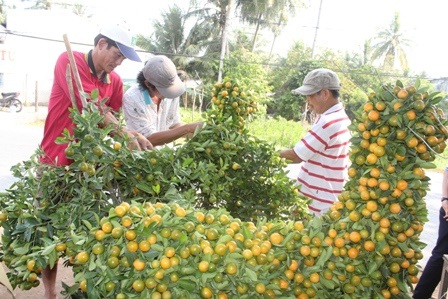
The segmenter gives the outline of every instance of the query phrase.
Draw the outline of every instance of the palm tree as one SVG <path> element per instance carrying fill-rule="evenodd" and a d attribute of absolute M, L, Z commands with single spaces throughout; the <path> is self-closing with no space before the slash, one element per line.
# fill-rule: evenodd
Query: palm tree
<path fill-rule="evenodd" d="M 151 37 L 146 37 L 142 35 L 137 35 L 137 45 L 142 48 L 152 52 L 169 53 L 175 54 L 184 52 L 182 45 L 184 41 L 184 23 L 182 11 L 176 4 L 161 14 L 162 19 L 153 22 L 154 31 Z"/>
<path fill-rule="evenodd" d="M 382 61 L 382 66 L 384 69 L 393 70 L 396 65 L 396 61 L 398 60 L 399 65 L 404 72 L 407 72 L 409 68 L 405 48 L 409 45 L 410 41 L 406 38 L 404 34 L 400 29 L 399 13 L 396 12 L 394 18 L 389 27 L 379 32 L 377 36 L 373 40 L 377 42 L 373 46 L 374 50 L 372 56 L 372 61 Z"/>
<path fill-rule="evenodd" d="M 184 12 L 176 5 L 169 8 L 167 12 L 162 13 L 162 19 L 154 22 L 154 33 L 149 37 L 141 35 L 137 35 L 137 45 L 141 48 L 157 54 L 162 54 L 170 57 L 177 66 L 186 71 L 192 76 L 200 76 L 209 77 L 212 73 L 209 72 L 215 68 L 212 65 L 214 59 L 218 59 L 218 55 L 220 50 L 220 35 L 219 18 L 213 9 L 197 9 L 190 7 L 187 12 Z M 187 32 L 185 23 L 192 21 L 194 23 L 188 25 L 189 32 Z"/>
<path fill-rule="evenodd" d="M 227 51 L 227 31 L 229 26 L 233 0 L 191 0 L 189 5 L 196 7 L 201 7 L 189 13 L 192 15 L 195 15 L 202 20 L 204 24 L 214 24 L 216 30 L 220 30 L 217 36 L 214 36 L 214 40 L 209 40 L 209 42 L 216 43 L 216 38 L 220 38 L 220 42 L 219 44 L 220 48 L 219 53 L 218 81 L 220 81 L 222 77 L 223 62 Z M 210 44 L 209 50 L 214 47 Z M 213 53 L 217 53 L 214 50 Z"/>
<path fill-rule="evenodd" d="M 255 49 L 256 43 L 260 28 L 269 28 L 274 34 L 274 40 L 271 48 L 271 52 L 274 45 L 275 41 L 281 30 L 288 22 L 288 16 L 293 16 L 299 7 L 303 6 L 302 1 L 298 0 L 239 0 L 237 2 L 237 6 L 240 10 L 241 18 L 243 22 L 246 22 L 252 25 L 256 25 L 254 36 L 252 42 L 252 53 Z"/>

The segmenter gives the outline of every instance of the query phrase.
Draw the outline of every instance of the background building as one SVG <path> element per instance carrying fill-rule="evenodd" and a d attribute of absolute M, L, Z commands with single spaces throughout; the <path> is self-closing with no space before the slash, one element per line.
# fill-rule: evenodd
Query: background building
<path fill-rule="evenodd" d="M 0 28 L 0 92 L 20 91 L 20 99 L 26 104 L 34 104 L 45 105 L 48 101 L 52 83 L 54 66 L 59 55 L 66 50 L 62 35 L 66 34 L 70 42 L 72 51 L 86 52 L 93 48 L 93 40 L 98 33 L 102 24 L 96 24 L 87 19 L 75 15 L 65 10 L 56 11 L 40 10 L 9 10 L 7 20 L 7 28 Z M 125 60 L 116 70 L 128 84 L 134 81 L 143 64 L 127 60 Z M 138 52 L 143 62 L 149 57 L 149 53 Z"/>

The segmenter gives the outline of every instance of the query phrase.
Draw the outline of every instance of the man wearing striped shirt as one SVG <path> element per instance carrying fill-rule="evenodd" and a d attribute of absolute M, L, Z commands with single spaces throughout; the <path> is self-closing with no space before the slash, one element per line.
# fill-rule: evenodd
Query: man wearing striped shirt
<path fill-rule="evenodd" d="M 346 177 L 349 161 L 348 157 L 351 134 L 348 128 L 350 121 L 339 98 L 340 82 L 336 73 L 328 69 L 320 68 L 310 72 L 305 76 L 302 86 L 291 92 L 305 96 L 310 110 L 316 114 L 317 118 L 311 129 L 307 133 L 293 148 L 280 151 L 280 156 L 295 163 L 301 163 L 297 179 L 301 193 L 312 200 L 309 206 L 310 212 L 319 215 L 327 211 L 336 200 L 338 195 L 342 192 Z"/>

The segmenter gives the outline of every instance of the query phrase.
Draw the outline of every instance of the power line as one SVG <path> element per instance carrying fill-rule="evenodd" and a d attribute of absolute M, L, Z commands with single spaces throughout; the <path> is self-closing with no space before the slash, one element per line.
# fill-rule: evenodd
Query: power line
<path fill-rule="evenodd" d="M 352 74 L 376 77 L 392 77 L 408 79 L 424 79 L 428 80 L 441 79 L 439 78 L 435 78 L 416 76 L 411 76 L 399 75 L 391 73 L 380 73 L 375 70 L 375 72 L 358 71 L 350 70 L 343 70 L 338 66 L 337 72 L 345 74 Z M 137 52 L 148 54 L 159 55 L 164 55 L 174 57 L 181 57 L 197 59 L 198 60 L 219 61 L 218 57 L 197 56 L 195 55 L 180 53 L 154 52 L 143 50 L 136 49 Z M 239 64 L 254 65 L 259 65 L 268 67 L 281 68 L 295 69 L 300 70 L 300 67 L 296 65 L 284 64 L 265 62 L 250 62 L 243 60 L 238 61 Z M 26 34 L 5 30 L 7 31 L 0 31 L 0 33 L 4 33 L 8 35 L 12 35 L 21 37 L 53 42 L 63 43 L 62 39 L 47 38 Z M 75 42 L 71 42 L 72 44 L 84 46 L 93 46 L 93 44 Z M 335 64 L 335 61 L 325 61 L 331 64 Z M 228 61 L 228 59 L 224 59 L 224 61 Z"/>

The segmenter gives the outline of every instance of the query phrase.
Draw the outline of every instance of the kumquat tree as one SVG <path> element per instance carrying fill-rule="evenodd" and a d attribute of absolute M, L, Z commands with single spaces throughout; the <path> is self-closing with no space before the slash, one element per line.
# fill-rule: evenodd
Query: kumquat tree
<path fill-rule="evenodd" d="M 272 146 L 249 135 L 245 127 L 247 120 L 257 112 L 257 101 L 241 86 L 229 79 L 215 85 L 212 95 L 212 107 L 206 112 L 206 125 L 184 143 L 172 148 L 141 152 L 129 151 L 126 140 L 119 136 L 107 137 L 109 128 L 98 129 L 102 117 L 91 103 L 82 111 L 72 110 L 72 117 L 77 125 L 73 137 L 66 133 L 58 142 L 68 143 L 67 154 L 75 162 L 66 168 L 44 170 L 40 181 L 35 178 L 36 156 L 13 169 L 18 180 L 1 200 L 1 224 L 4 230 L 0 251 L 0 256 L 10 270 L 7 275 L 14 287 L 29 289 L 39 284 L 42 269 L 62 259 L 73 269 L 75 284 L 65 288 L 65 295 L 76 298 L 409 298 L 419 270 L 417 264 L 422 257 L 423 244 L 418 240 L 428 216 L 424 200 L 429 182 L 424 169 L 434 168 L 434 156 L 443 152 L 448 134 L 444 115 L 436 104 L 444 97 L 419 85 L 405 87 L 400 81 L 375 88 L 352 124 L 351 166 L 348 172 L 349 178 L 338 201 L 321 217 L 311 217 L 306 208 L 309 199 L 301 197 L 284 170 L 286 162 L 280 158 Z"/>

